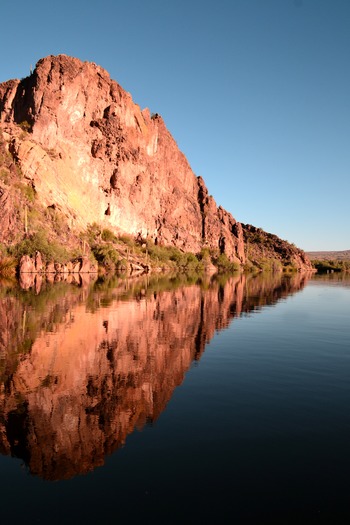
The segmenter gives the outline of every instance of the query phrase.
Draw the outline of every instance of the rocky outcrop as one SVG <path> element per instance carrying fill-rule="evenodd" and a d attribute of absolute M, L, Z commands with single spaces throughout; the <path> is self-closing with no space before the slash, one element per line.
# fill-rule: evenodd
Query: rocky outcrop
<path fill-rule="evenodd" d="M 281 239 L 277 236 L 248 224 L 240 224 L 243 231 L 247 257 L 247 260 L 256 267 L 264 270 L 281 271 L 285 269 L 313 272 L 315 271 L 310 261 L 305 252 L 298 248 L 293 244 Z"/>
<path fill-rule="evenodd" d="M 20 260 L 19 267 L 19 274 L 48 274 L 52 273 L 57 274 L 92 273 L 97 273 L 97 267 L 91 263 L 87 257 L 80 257 L 65 264 L 51 261 L 44 265 L 41 254 L 38 250 L 33 258 L 27 255 L 23 255 Z"/>
<path fill-rule="evenodd" d="M 9 243 L 13 241 L 20 230 L 24 231 L 23 220 L 21 225 L 19 214 L 18 204 L 20 200 L 16 191 L 12 183 L 14 178 L 17 174 L 18 170 L 13 158 L 9 151 L 10 145 L 4 138 L 2 134 L 2 129 L 0 125 L 0 242 Z M 0 93 L 1 91 L 1 85 L 0 83 Z M 1 98 L 0 100 L 0 108 L 1 106 Z"/>
<path fill-rule="evenodd" d="M 63 55 L 47 57 L 39 61 L 32 75 L 22 80 L 12 80 L 0 85 L 0 118 L 4 140 L 27 180 L 35 189 L 37 195 L 44 206 L 57 206 L 66 216 L 72 228 L 83 228 L 97 221 L 117 232 L 153 239 L 156 244 L 173 245 L 185 251 L 199 252 L 205 246 L 225 252 L 230 259 L 243 264 L 245 257 L 242 229 L 232 216 L 217 205 L 208 192 L 202 179 L 196 177 L 159 115 L 151 116 L 148 109 L 141 110 L 127 93 L 100 66 Z"/>

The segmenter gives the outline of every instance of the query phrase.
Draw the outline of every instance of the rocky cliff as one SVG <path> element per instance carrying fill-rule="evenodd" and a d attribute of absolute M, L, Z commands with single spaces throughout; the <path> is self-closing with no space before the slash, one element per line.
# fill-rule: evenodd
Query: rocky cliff
<path fill-rule="evenodd" d="M 147 109 L 141 111 L 128 94 L 101 67 L 66 56 L 51 56 L 39 61 L 33 75 L 22 80 L 12 80 L 0 86 L 0 116 L 4 137 L 10 151 L 20 166 L 25 177 L 35 189 L 45 206 L 59 206 L 73 227 L 84 227 L 93 222 L 104 223 L 119 232 L 148 237 L 160 244 L 173 244 L 187 251 L 199 252 L 203 244 L 215 248 L 222 247 L 229 257 L 243 262 L 245 256 L 241 227 L 230 214 L 217 207 L 213 198 L 209 196 L 203 180 L 194 175 L 185 157 L 180 151 L 159 115 L 151 116 Z"/>
<path fill-rule="evenodd" d="M 270 270 L 275 271 L 279 268 L 303 269 L 307 269 L 311 266 L 307 255 L 293 244 L 283 240 L 276 236 L 252 225 L 242 224 L 246 252 L 249 263 L 263 270 Z"/>
<path fill-rule="evenodd" d="M 225 253 L 231 261 L 245 264 L 246 255 L 242 226 L 210 196 L 202 178 L 196 177 L 159 115 L 151 115 L 148 109 L 142 110 L 109 74 L 99 66 L 63 55 L 46 57 L 38 62 L 34 71 L 30 76 L 21 80 L 11 80 L 0 85 L 0 118 L 3 150 L 8 152 L 24 178 L 23 182 L 34 191 L 35 196 L 44 207 L 59 210 L 72 232 L 84 230 L 88 224 L 97 223 L 111 229 L 117 234 L 128 234 L 153 240 L 155 244 L 176 246 L 182 250 L 197 253 L 205 247 Z M 19 212 L 15 213 L 9 203 L 6 176 L 15 169 L 8 159 L 0 181 L 0 199 L 4 206 L 0 214 L 0 242 L 7 242 L 19 221 Z M 308 261 L 299 259 L 299 268 L 310 268 Z"/>

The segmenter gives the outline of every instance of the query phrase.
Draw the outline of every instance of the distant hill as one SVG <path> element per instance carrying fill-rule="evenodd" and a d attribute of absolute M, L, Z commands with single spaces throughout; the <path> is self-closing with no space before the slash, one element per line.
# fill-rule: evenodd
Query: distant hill
<path fill-rule="evenodd" d="M 316 251 L 306 252 L 307 256 L 312 260 L 350 260 L 350 250 L 345 250 L 343 251 Z"/>

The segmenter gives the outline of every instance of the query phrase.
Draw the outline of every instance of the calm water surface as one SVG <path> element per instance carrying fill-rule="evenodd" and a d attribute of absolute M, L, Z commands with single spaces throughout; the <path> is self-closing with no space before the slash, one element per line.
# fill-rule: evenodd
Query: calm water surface
<path fill-rule="evenodd" d="M 0 283 L 0 501 L 2 522 L 17 523 L 161 523 L 298 523 L 349 523 L 350 511 L 350 276 L 335 274 L 327 276 L 302 276 L 232 277 L 193 282 L 160 279 L 118 280 L 52 284 L 37 282 L 27 290 L 14 283 Z"/>

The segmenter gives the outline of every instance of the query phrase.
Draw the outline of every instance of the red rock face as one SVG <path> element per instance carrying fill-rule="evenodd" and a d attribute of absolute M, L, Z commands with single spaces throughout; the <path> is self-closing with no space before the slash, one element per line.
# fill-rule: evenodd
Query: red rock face
<path fill-rule="evenodd" d="M 117 232 L 152 238 L 156 243 L 175 246 L 186 251 L 199 252 L 203 246 L 224 251 L 230 259 L 243 263 L 245 258 L 242 228 L 229 213 L 218 207 L 208 192 L 203 180 L 196 177 L 159 115 L 151 116 L 147 108 L 142 111 L 125 91 L 99 66 L 62 55 L 47 57 L 39 61 L 33 74 L 22 81 L 13 80 L 0 85 L 0 118 L 4 135 L 26 178 L 31 181 L 44 205 L 57 205 L 67 216 L 73 227 L 82 228 L 93 222 L 101 223 Z M 29 131 L 18 133 L 19 123 Z"/>

